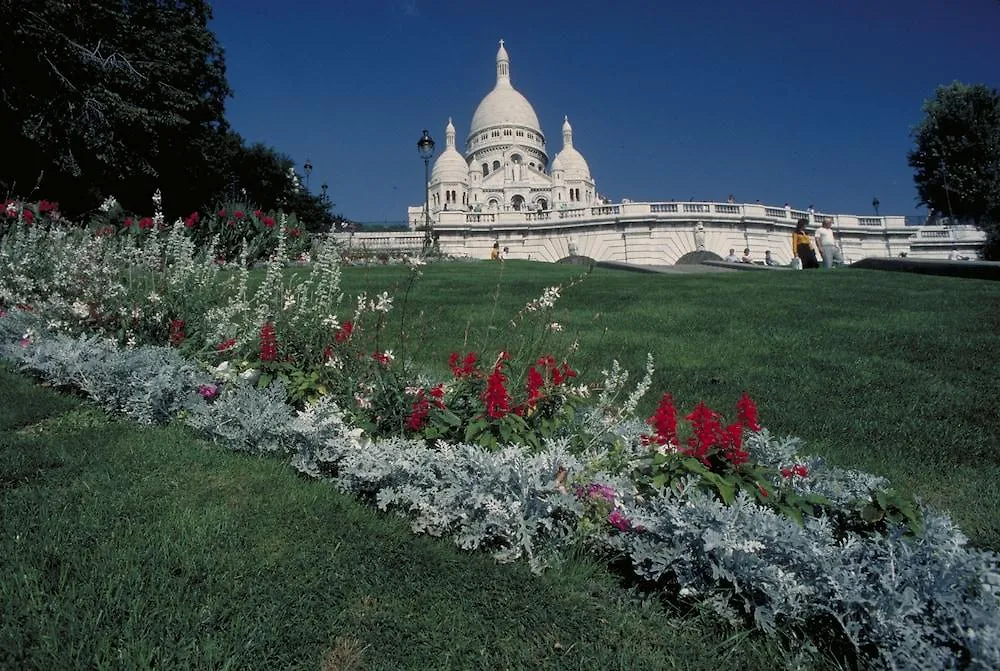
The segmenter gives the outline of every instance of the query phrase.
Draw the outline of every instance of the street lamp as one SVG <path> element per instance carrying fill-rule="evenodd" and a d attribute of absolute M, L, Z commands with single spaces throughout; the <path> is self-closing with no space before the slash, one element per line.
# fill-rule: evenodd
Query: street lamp
<path fill-rule="evenodd" d="M 309 191 L 309 180 L 313 167 L 311 163 L 307 157 L 304 165 L 304 169 L 306 177 L 306 190 Z"/>
<path fill-rule="evenodd" d="M 321 189 L 322 195 L 321 197 L 324 202 L 327 200 L 327 195 L 328 185 L 325 179 L 321 185 Z"/>
<path fill-rule="evenodd" d="M 431 227 L 429 213 L 429 161 L 433 155 L 434 151 L 435 142 L 429 135 L 428 131 L 424 129 L 422 136 L 417 143 L 418 153 L 423 160 L 425 165 L 425 226 L 424 247 L 431 245 Z"/>
<path fill-rule="evenodd" d="M 877 197 L 873 197 L 872 204 L 875 214 L 876 217 L 880 216 L 879 215 L 879 210 L 880 202 L 878 198 Z"/>

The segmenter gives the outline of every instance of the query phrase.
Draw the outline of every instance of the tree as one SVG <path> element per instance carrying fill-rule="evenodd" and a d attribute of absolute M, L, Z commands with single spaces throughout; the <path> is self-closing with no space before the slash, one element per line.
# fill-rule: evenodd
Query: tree
<path fill-rule="evenodd" d="M 236 133 L 229 133 L 230 152 L 228 162 L 229 178 L 225 197 L 230 200 L 247 202 L 266 211 L 280 209 L 288 213 L 295 213 L 300 223 L 308 230 L 314 232 L 327 230 L 336 219 L 330 212 L 332 203 L 309 192 L 303 187 L 301 177 L 296 173 L 293 159 L 260 142 L 247 146 Z"/>
<path fill-rule="evenodd" d="M 113 193 L 129 210 L 149 211 L 152 191 L 161 188 L 167 213 L 180 214 L 196 208 L 224 187 L 223 147 L 226 137 L 224 101 L 229 94 L 222 49 L 207 26 L 212 11 L 204 0 L 0 0 L 0 137 L 4 138 L 6 156 L 17 158 L 0 163 L 0 188 L 11 195 L 53 197 L 71 214 L 94 207 L 99 198 Z"/>
<path fill-rule="evenodd" d="M 914 178 L 920 202 L 951 218 L 968 220 L 987 231 L 991 239 L 1000 239 L 1000 92 L 983 85 L 968 85 L 957 82 L 937 89 L 935 96 L 924 103 L 925 118 L 914 129 L 915 148 L 908 155 L 909 165 L 915 170 Z"/>

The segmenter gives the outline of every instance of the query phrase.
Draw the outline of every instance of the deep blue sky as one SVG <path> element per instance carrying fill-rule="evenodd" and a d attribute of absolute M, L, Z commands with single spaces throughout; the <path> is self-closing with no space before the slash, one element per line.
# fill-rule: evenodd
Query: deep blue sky
<path fill-rule="evenodd" d="M 574 144 L 586 157 L 601 193 L 614 200 L 725 199 L 731 192 L 739 201 L 816 207 L 824 212 L 869 213 L 873 196 L 879 196 L 882 214 L 920 213 L 906 156 L 912 145 L 910 130 L 921 118 L 921 106 L 938 85 L 958 80 L 1000 88 L 1000 3 L 993 0 L 715 0 L 672 2 L 665 0 L 546 1 L 316 0 L 213 0 L 213 29 L 225 51 L 229 83 L 235 92 L 226 109 L 231 124 L 248 140 L 265 142 L 302 164 L 312 160 L 311 190 L 326 180 L 337 212 L 357 221 L 404 221 L 406 207 L 423 201 L 423 166 L 415 146 L 425 127 L 443 149 L 446 119 L 454 117 L 460 152 L 476 105 L 494 87 L 497 41 L 503 38 L 510 54 L 512 83 L 533 105 L 548 141 L 550 159 L 561 148 L 560 123 L 567 114 L 574 128 Z"/>

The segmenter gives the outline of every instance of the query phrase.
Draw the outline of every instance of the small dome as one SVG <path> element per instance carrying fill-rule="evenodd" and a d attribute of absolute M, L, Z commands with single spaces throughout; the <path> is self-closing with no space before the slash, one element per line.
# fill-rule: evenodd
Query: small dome
<path fill-rule="evenodd" d="M 435 162 L 431 175 L 430 183 L 449 182 L 468 182 L 468 166 L 465 160 L 457 150 L 455 146 L 455 129 L 450 118 L 446 127 L 446 148 Z"/>
<path fill-rule="evenodd" d="M 497 77 L 494 89 L 484 97 L 476 109 L 471 122 L 470 137 L 486 128 L 502 125 L 511 125 L 525 127 L 540 132 L 540 127 L 537 116 L 532 106 L 525 97 L 512 86 L 510 79 L 509 57 L 501 39 L 496 59 L 496 71 Z"/>
<path fill-rule="evenodd" d="M 431 183 L 448 182 L 468 182 L 468 166 L 464 158 L 454 149 L 450 148 L 445 150 L 436 161 L 433 167 L 431 175 Z"/>
<path fill-rule="evenodd" d="M 573 145 L 572 134 L 572 129 L 566 116 L 562 128 L 564 148 L 554 157 L 551 166 L 551 171 L 563 171 L 565 178 L 574 179 L 591 179 L 589 167 L 582 155 Z"/>

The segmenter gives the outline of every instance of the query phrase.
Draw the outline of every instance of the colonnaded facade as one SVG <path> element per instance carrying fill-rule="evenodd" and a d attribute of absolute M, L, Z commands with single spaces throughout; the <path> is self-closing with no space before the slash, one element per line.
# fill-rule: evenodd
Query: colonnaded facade
<path fill-rule="evenodd" d="M 694 252 L 710 252 L 723 258 L 734 248 L 739 256 L 747 247 L 759 261 L 768 250 L 778 263 L 788 263 L 792 256 L 790 239 L 797 220 L 805 218 L 813 231 L 826 216 L 833 220 L 834 232 L 848 263 L 870 256 L 901 256 L 944 259 L 957 254 L 976 259 L 986 235 L 970 226 L 909 226 L 903 216 L 862 216 L 820 213 L 756 204 L 701 202 L 611 202 L 600 196 L 586 160 L 574 144 L 573 131 L 567 116 L 562 124 L 562 148 L 550 162 L 546 140 L 532 105 L 512 85 L 509 55 L 502 39 L 496 55 L 496 84 L 475 109 L 462 155 L 456 145 L 456 130 L 450 118 L 445 129 L 445 147 L 436 160 L 427 187 L 427 204 L 408 208 L 409 234 L 366 234 L 353 242 L 370 247 L 411 246 L 418 238 L 432 238 L 443 252 L 456 256 L 487 257 L 495 242 L 508 249 L 509 257 L 553 262 L 571 256 L 646 265 L 672 265 Z"/>

